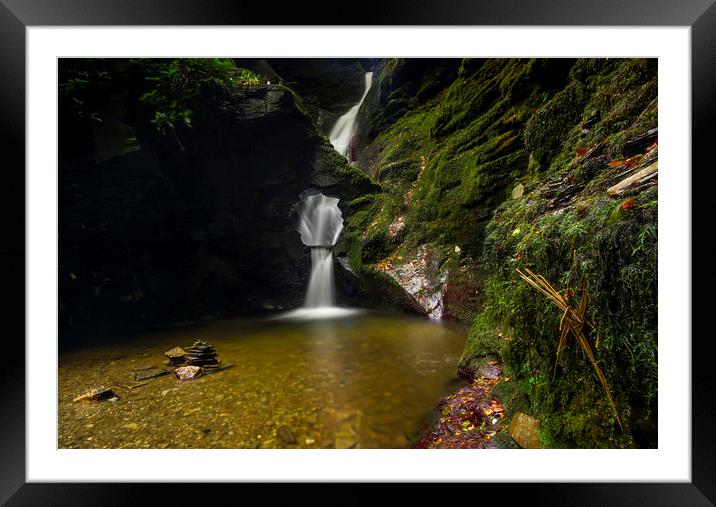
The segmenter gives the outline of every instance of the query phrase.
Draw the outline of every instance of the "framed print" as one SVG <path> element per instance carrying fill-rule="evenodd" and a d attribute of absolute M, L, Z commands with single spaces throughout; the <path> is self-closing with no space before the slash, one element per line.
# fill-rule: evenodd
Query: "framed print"
<path fill-rule="evenodd" d="M 14 234 L 2 251 L 5 278 L 23 286 L 6 306 L 8 316 L 26 318 L 5 345 L 1 499 L 12 505 L 76 502 L 142 502 L 120 483 L 161 482 L 278 482 L 480 482 L 498 496 L 502 482 L 526 483 L 514 490 L 539 503 L 672 504 L 707 505 L 714 500 L 713 409 L 708 332 L 692 326 L 706 317 L 713 250 L 694 241 L 709 225 L 707 173 L 708 132 L 714 110 L 716 8 L 709 1 L 629 3 L 610 9 L 587 2 L 456 4 L 448 11 L 420 1 L 408 12 L 396 1 L 356 13 L 349 23 L 301 16 L 298 5 L 279 10 L 217 2 L 118 7 L 107 2 L 2 2 L 3 144 L 7 148 L 6 229 Z M 203 500 L 206 488 L 169 484 Z"/>

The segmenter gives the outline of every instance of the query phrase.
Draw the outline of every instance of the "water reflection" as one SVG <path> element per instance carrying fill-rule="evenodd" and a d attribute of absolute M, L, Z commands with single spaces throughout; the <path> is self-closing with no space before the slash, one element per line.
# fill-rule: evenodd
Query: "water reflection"
<path fill-rule="evenodd" d="M 59 383 L 59 447 L 336 447 L 389 448 L 406 446 L 438 400 L 450 391 L 466 335 L 464 326 L 411 317 L 354 311 L 338 318 L 310 319 L 304 314 L 264 321 L 223 320 L 206 325 L 167 330 L 140 336 L 117 345 L 74 351 L 60 356 Z M 86 406 L 71 403 L 71 399 L 86 387 L 130 378 L 133 369 L 148 364 L 162 364 L 164 351 L 176 345 L 189 345 L 197 336 L 215 345 L 222 361 L 236 364 L 233 368 L 190 382 L 181 382 L 168 375 L 148 382 L 145 386 L 129 391 L 119 389 L 120 402 Z"/>

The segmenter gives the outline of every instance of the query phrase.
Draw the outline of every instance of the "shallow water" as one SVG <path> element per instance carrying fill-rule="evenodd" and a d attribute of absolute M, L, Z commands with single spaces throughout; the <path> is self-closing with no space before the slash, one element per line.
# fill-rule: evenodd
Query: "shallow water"
<path fill-rule="evenodd" d="M 411 445 L 439 399 L 457 387 L 456 368 L 468 330 L 462 325 L 405 316 L 363 312 L 339 314 L 336 318 L 313 320 L 301 314 L 298 319 L 224 320 L 197 326 L 164 329 L 109 345 L 73 350 L 59 356 L 59 414 L 58 443 L 60 448 L 373 448 L 399 448 Z M 191 381 L 180 381 L 172 374 L 145 381 L 146 385 L 129 390 L 118 385 L 133 380 L 134 370 L 150 366 L 165 367 L 163 352 L 175 346 L 187 347 L 200 338 L 214 345 L 223 363 L 233 363 L 234 367 Z M 71 403 L 74 397 L 100 384 L 111 388 L 121 399 L 93 404 Z"/>

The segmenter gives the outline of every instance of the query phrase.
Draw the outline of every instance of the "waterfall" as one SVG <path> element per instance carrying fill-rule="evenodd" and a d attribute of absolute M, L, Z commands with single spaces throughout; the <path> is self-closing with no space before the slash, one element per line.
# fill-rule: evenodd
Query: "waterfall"
<path fill-rule="evenodd" d="M 336 150 L 344 156 L 350 161 L 354 161 L 352 150 L 352 143 L 355 133 L 356 121 L 359 110 L 372 84 L 372 72 L 365 73 L 365 86 L 364 91 L 358 103 L 351 108 L 348 112 L 341 116 L 331 130 L 329 136 L 329 140 Z"/>
<path fill-rule="evenodd" d="M 305 299 L 304 308 L 322 308 L 335 306 L 335 297 L 332 248 L 337 243 L 339 235 L 343 228 L 343 220 L 341 212 L 338 206 L 339 199 L 324 196 L 322 193 L 310 190 L 303 193 L 297 207 L 298 217 L 297 230 L 301 236 L 302 242 L 307 246 L 311 247 L 311 258 L 312 264 L 310 277 Z"/>
<path fill-rule="evenodd" d="M 301 194 L 299 203 L 296 208 L 298 215 L 298 222 L 297 229 L 304 244 L 310 247 L 324 247 L 331 248 L 337 243 L 339 235 L 343 228 L 342 214 L 338 206 L 339 199 L 324 196 L 320 191 L 308 190 Z"/>
<path fill-rule="evenodd" d="M 311 250 L 312 267 L 307 291 L 305 299 L 304 307 L 309 308 L 331 307 L 335 306 L 334 282 L 333 263 L 333 256 L 331 248 L 317 247 L 313 247 Z"/>

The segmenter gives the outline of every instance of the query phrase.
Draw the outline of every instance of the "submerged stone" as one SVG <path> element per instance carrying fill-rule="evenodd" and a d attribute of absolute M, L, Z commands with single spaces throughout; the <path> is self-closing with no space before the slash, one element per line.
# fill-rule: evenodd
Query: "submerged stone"
<path fill-rule="evenodd" d="M 181 380 L 192 380 L 198 378 L 202 375 L 203 371 L 201 367 L 197 366 L 188 366 L 179 367 L 174 371 L 177 377 Z"/>
<path fill-rule="evenodd" d="M 73 403 L 95 403 L 107 400 L 119 398 L 112 390 L 103 386 L 99 387 L 91 390 L 80 395 L 73 399 Z"/>
<path fill-rule="evenodd" d="M 143 366 L 135 368 L 132 369 L 133 372 L 138 372 L 147 371 L 156 368 L 156 366 L 152 365 L 145 365 L 147 366 Z"/>
<path fill-rule="evenodd" d="M 172 367 L 156 371 L 152 371 L 145 373 L 139 373 L 135 375 L 135 381 L 141 381 L 150 379 L 169 374 L 173 371 Z"/>
<path fill-rule="evenodd" d="M 278 435 L 285 444 L 296 444 L 297 441 L 293 433 L 289 427 L 285 425 L 281 425 L 277 430 Z"/>
<path fill-rule="evenodd" d="M 356 433 L 349 428 L 342 427 L 335 434 L 335 449 L 349 449 L 358 447 L 358 437 Z"/>

